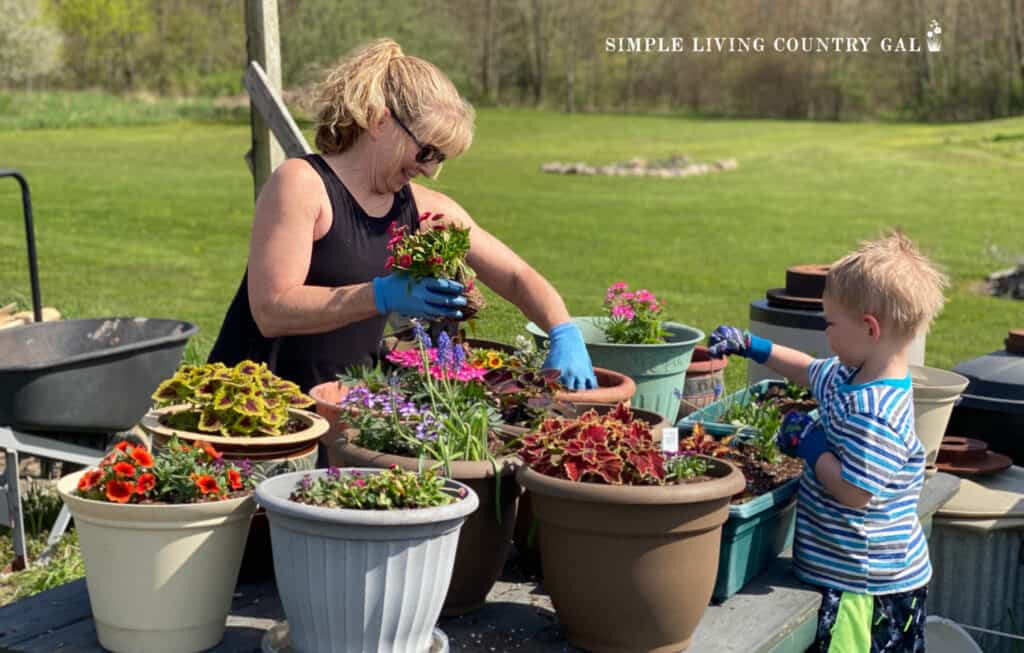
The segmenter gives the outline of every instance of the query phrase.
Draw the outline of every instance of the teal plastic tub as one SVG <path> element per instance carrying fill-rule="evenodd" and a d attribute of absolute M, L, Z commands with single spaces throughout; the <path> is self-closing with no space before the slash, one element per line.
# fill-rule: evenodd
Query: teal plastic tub
<path fill-rule="evenodd" d="M 768 493 L 742 504 L 730 506 L 728 519 L 723 526 L 719 564 L 712 600 L 718 602 L 725 601 L 757 576 L 775 560 L 781 552 L 792 545 L 795 525 L 795 510 L 796 494 L 799 478 L 789 481 Z"/>
<path fill-rule="evenodd" d="M 733 403 L 744 405 L 750 402 L 752 397 L 758 397 L 765 394 L 772 387 L 786 387 L 785 380 L 766 379 L 719 399 L 713 403 L 679 420 L 676 425 L 679 429 L 681 434 L 690 432 L 694 424 L 701 421 L 707 434 L 717 437 L 723 437 L 735 433 L 740 427 L 719 420 Z M 816 417 L 817 410 L 808 413 Z"/>
<path fill-rule="evenodd" d="M 663 322 L 661 326 L 668 334 L 665 344 L 616 344 L 606 342 L 603 331 L 600 326 L 601 317 L 575 317 L 571 319 L 580 329 L 593 365 L 625 374 L 635 381 L 637 389 L 632 401 L 632 406 L 656 412 L 666 418 L 670 423 L 676 420 L 679 407 L 679 397 L 683 392 L 686 375 L 696 345 L 704 340 L 704 333 L 696 328 L 673 322 Z M 531 321 L 525 328 L 533 335 L 540 347 L 547 338 L 547 334 Z"/>

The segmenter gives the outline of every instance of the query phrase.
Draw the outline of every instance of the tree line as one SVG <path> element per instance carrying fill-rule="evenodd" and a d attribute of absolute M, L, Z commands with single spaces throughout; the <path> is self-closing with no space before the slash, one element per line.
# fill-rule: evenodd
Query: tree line
<path fill-rule="evenodd" d="M 286 89 L 300 91 L 351 48 L 377 36 L 391 36 L 407 51 L 438 64 L 476 105 L 531 106 L 568 111 L 660 111 L 718 116 L 843 120 L 875 119 L 960 120 L 988 119 L 1024 113 L 1024 0 L 686 0 L 279 0 L 283 79 Z M 240 78 L 245 62 L 244 4 L 238 0 L 0 0 L 0 89 L 103 89 L 115 92 L 141 91 L 171 95 L 212 95 L 242 93 Z M 927 32 L 934 24 L 933 41 L 940 49 L 929 52 Z"/>

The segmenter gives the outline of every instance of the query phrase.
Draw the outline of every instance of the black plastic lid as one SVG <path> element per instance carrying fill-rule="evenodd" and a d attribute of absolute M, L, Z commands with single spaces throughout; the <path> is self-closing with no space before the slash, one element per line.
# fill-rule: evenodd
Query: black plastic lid
<path fill-rule="evenodd" d="M 962 406 L 1004 413 L 1024 414 L 1024 356 L 1015 354 L 1003 350 L 990 353 L 962 363 L 953 368 L 954 372 L 964 375 L 971 381 L 962 396 Z"/>

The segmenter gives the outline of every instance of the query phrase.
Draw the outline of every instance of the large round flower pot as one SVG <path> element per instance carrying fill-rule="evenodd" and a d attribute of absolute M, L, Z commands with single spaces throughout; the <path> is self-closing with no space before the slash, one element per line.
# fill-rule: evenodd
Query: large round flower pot
<path fill-rule="evenodd" d="M 517 477 L 532 495 L 533 509 L 539 521 L 544 583 L 570 642 L 589 651 L 625 653 L 672 653 L 686 649 L 711 597 L 717 571 L 722 526 L 728 517 L 729 498 L 744 488 L 742 472 L 722 461 L 710 459 L 712 480 L 669 486 L 618 486 L 568 481 L 545 476 L 523 466 Z"/>
<path fill-rule="evenodd" d="M 942 369 L 910 365 L 915 421 L 915 431 L 925 450 L 927 470 L 933 469 L 953 409 L 962 392 L 966 389 L 969 380 L 960 374 Z"/>
<path fill-rule="evenodd" d="M 251 495 L 223 501 L 179 505 L 110 503 L 81 498 L 74 493 L 83 471 L 66 476 L 58 481 L 58 492 L 73 516 L 86 572 L 86 582 L 99 643 L 107 650 L 128 653 L 189 653 L 210 649 L 222 639 L 236 582 L 249 522 L 256 506 Z"/>
<path fill-rule="evenodd" d="M 442 613 L 446 616 L 464 614 L 483 606 L 487 595 L 502 570 L 511 546 L 520 489 L 515 478 L 517 459 L 499 459 L 498 464 L 500 484 L 495 478 L 493 465 L 489 462 L 454 461 L 451 465 L 451 478 L 472 488 L 479 498 L 480 506 L 467 520 L 459 536 L 459 545 L 452 578 Z M 335 445 L 332 465 L 383 468 L 394 464 L 404 469 L 418 471 L 420 464 L 419 458 L 399 456 L 372 451 L 344 441 Z M 428 459 L 424 464 L 431 466 L 439 463 Z"/>
<path fill-rule="evenodd" d="M 296 503 L 288 498 L 306 473 L 296 472 L 265 480 L 256 489 L 257 500 L 267 511 L 273 535 L 274 566 L 279 594 L 289 626 L 289 641 L 294 650 L 309 653 L 347 653 L 355 651 L 390 651 L 396 653 L 422 653 L 430 648 L 432 633 L 448 588 L 463 520 L 478 507 L 478 497 L 465 485 L 449 480 L 445 484 L 454 491 L 467 489 L 466 497 L 442 507 L 383 511 L 327 508 Z M 311 472 L 314 478 L 327 474 L 327 469 Z M 372 473 L 379 470 L 362 468 L 359 472 Z"/>
<path fill-rule="evenodd" d="M 595 367 L 594 371 L 598 386 L 594 389 L 574 390 L 564 390 L 556 393 L 556 400 L 572 403 L 615 404 L 622 402 L 629 406 L 636 391 L 636 384 L 628 375 L 609 369 Z"/>
<path fill-rule="evenodd" d="M 632 378 L 637 388 L 631 406 L 654 411 L 671 421 L 675 419 L 679 408 L 679 396 L 683 390 L 687 369 L 690 363 L 694 347 L 704 339 L 704 333 L 697 329 L 673 322 L 662 322 L 662 328 L 669 333 L 664 344 L 616 344 L 607 342 L 600 325 L 603 317 L 575 317 L 571 320 L 579 327 L 594 366 L 618 371 Z M 548 335 L 531 321 L 526 328 L 541 345 Z"/>

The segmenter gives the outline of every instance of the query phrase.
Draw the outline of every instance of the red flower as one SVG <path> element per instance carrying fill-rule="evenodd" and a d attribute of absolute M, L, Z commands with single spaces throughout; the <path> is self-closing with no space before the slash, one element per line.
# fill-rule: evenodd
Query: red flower
<path fill-rule="evenodd" d="M 201 440 L 197 440 L 194 444 L 197 449 L 201 448 L 210 458 L 217 459 L 221 458 L 222 454 L 215 449 L 212 445 L 206 442 Z"/>
<path fill-rule="evenodd" d="M 200 489 L 203 494 L 217 493 L 221 492 L 219 486 L 214 478 L 209 475 L 203 475 L 198 477 L 195 481 L 196 486 Z"/>
<path fill-rule="evenodd" d="M 391 271 L 392 267 L 394 266 L 395 260 L 394 256 L 389 256 L 386 261 L 385 266 L 385 270 L 387 271 Z"/>
<path fill-rule="evenodd" d="M 126 481 L 110 480 L 106 485 L 106 498 L 112 502 L 126 503 L 130 500 L 134 490 L 134 485 L 130 482 Z"/>
<path fill-rule="evenodd" d="M 128 440 L 124 440 L 119 442 L 115 445 L 115 448 L 120 451 L 131 454 L 130 453 L 131 444 Z"/>
<path fill-rule="evenodd" d="M 436 214 L 430 219 L 437 221 L 435 220 L 439 220 L 444 217 L 444 214 L 440 213 Z"/>
<path fill-rule="evenodd" d="M 145 473 L 140 475 L 136 483 L 135 487 L 137 494 L 144 494 L 155 487 L 156 479 L 152 473 Z"/>
<path fill-rule="evenodd" d="M 412 259 L 411 255 L 407 254 L 402 254 L 399 259 L 399 265 L 402 267 L 410 267 L 412 264 Z"/>
<path fill-rule="evenodd" d="M 148 451 L 141 447 L 135 447 L 130 453 L 133 460 L 142 468 L 150 468 L 153 466 L 154 462 L 152 455 Z"/>
<path fill-rule="evenodd" d="M 431 258 L 431 264 L 436 265 L 440 265 L 444 263 L 443 257 L 442 257 L 438 255 Z"/>
<path fill-rule="evenodd" d="M 242 488 L 242 482 L 240 473 L 234 469 L 228 469 L 228 480 L 230 485 L 233 490 L 238 490 Z"/>
<path fill-rule="evenodd" d="M 118 477 L 132 477 L 136 475 L 136 470 L 134 466 L 127 462 L 119 462 L 114 465 L 114 470 Z"/>
<path fill-rule="evenodd" d="M 435 225 L 431 228 L 435 231 L 444 231 L 447 229 L 446 225 L 442 224 L 438 225 Z"/>
<path fill-rule="evenodd" d="M 91 469 L 93 470 L 86 471 L 80 478 L 78 482 L 77 489 L 80 491 L 86 491 L 92 489 L 99 481 L 102 477 L 102 472 L 98 469 Z"/>

